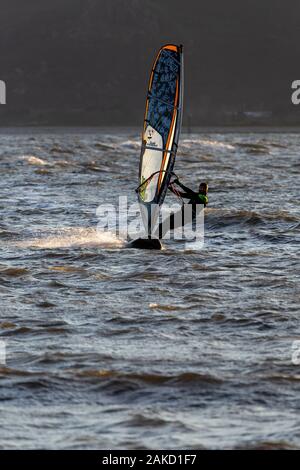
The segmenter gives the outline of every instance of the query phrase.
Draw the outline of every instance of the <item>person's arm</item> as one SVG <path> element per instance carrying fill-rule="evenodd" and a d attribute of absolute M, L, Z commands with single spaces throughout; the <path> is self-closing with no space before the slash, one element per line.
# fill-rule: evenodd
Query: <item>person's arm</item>
<path fill-rule="evenodd" d="M 172 184 L 169 184 L 168 188 L 173 194 L 177 194 L 176 193 L 173 188 Z"/>
<path fill-rule="evenodd" d="M 176 182 L 185 192 L 185 196 L 182 196 L 190 199 L 194 201 L 199 203 L 199 199 L 204 206 L 205 208 L 208 203 L 208 198 L 206 195 L 197 193 L 197 192 L 192 191 L 192 190 L 184 185 L 178 180 Z"/>
<path fill-rule="evenodd" d="M 190 196 L 190 195 L 181 191 L 177 190 L 174 190 L 172 185 L 169 185 L 169 190 L 174 194 L 178 196 L 179 195 L 183 198 L 188 198 L 189 200 Z"/>
<path fill-rule="evenodd" d="M 178 184 L 185 192 L 185 197 L 188 198 L 192 199 L 197 197 L 197 193 L 196 193 L 186 186 L 182 184 L 178 179 L 176 182 L 177 186 Z"/>

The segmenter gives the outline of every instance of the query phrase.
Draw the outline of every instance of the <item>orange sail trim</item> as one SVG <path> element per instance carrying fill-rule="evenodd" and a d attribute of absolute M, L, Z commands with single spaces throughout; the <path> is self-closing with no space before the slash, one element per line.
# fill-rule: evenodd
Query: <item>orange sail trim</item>
<path fill-rule="evenodd" d="M 183 47 L 172 44 L 166 44 L 160 48 L 154 59 L 150 73 L 145 106 L 145 113 L 143 125 L 142 142 L 140 157 L 138 199 L 146 208 L 144 224 L 147 232 L 149 233 L 149 224 L 152 219 L 151 210 L 152 204 L 162 205 L 165 197 L 174 166 L 181 126 L 183 91 Z"/>
<path fill-rule="evenodd" d="M 161 48 L 158 53 L 154 61 L 151 72 L 148 87 L 148 92 L 150 91 L 152 84 L 154 72 L 155 67 L 158 60 L 163 50 L 168 50 L 177 52 L 179 51 L 179 47 L 175 45 L 169 44 L 162 47 Z M 145 131 L 147 126 L 146 122 L 145 122 L 148 111 L 149 102 L 149 98 L 147 98 L 146 101 L 146 106 L 144 118 L 144 131 Z"/>
<path fill-rule="evenodd" d="M 166 49 L 171 50 L 177 52 L 178 52 L 178 48 L 179 50 L 178 46 L 174 45 L 166 45 L 162 47 L 162 49 Z"/>
<path fill-rule="evenodd" d="M 171 124 L 167 142 L 166 148 L 168 151 L 171 136 L 173 132 L 173 129 L 175 125 L 175 118 L 177 114 L 177 109 L 174 109 L 174 111 Z M 159 178 L 158 183 L 158 188 L 160 188 L 162 180 L 164 167 L 165 165 L 165 161 L 167 157 L 168 152 L 166 151 L 164 154 L 160 170 Z M 176 91 L 175 100 L 174 106 L 178 107 L 179 101 L 179 84 L 177 79 L 176 86 Z"/>

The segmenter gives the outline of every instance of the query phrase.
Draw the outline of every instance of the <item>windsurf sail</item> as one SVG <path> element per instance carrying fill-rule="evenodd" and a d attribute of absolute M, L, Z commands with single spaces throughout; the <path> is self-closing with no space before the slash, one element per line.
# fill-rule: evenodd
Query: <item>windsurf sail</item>
<path fill-rule="evenodd" d="M 151 227 L 154 228 L 155 220 L 158 216 L 158 210 L 155 214 L 151 213 L 151 206 L 155 205 L 159 207 L 163 203 L 173 170 L 181 127 L 183 102 L 183 47 L 170 44 L 162 47 L 159 51 L 152 67 L 148 89 L 142 139 L 142 145 L 140 158 L 139 183 L 137 190 L 140 204 L 145 208 L 143 217 L 147 235 L 151 238 Z"/>

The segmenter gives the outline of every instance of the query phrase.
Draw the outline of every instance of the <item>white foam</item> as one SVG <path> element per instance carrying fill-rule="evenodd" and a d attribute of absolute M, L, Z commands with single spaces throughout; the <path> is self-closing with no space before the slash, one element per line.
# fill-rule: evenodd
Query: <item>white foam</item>
<path fill-rule="evenodd" d="M 234 150 L 235 148 L 233 145 L 221 142 L 215 140 L 195 139 L 183 139 L 181 142 L 182 145 L 186 145 L 188 147 L 191 145 L 197 145 L 206 146 L 224 149 L 230 150 Z"/>
<path fill-rule="evenodd" d="M 39 236 L 16 243 L 16 246 L 23 248 L 30 248 L 51 249 L 75 247 L 92 247 L 115 248 L 124 246 L 124 241 L 116 237 L 113 233 L 107 232 L 99 232 L 93 228 L 67 228 L 57 231 L 57 230 L 52 234 L 44 236 L 41 232 Z"/>
<path fill-rule="evenodd" d="M 129 140 L 126 141 L 122 143 L 121 144 L 122 147 L 137 149 L 139 149 L 141 145 L 139 141 Z"/>
<path fill-rule="evenodd" d="M 44 166 L 48 165 L 48 162 L 40 158 L 30 155 L 26 156 L 26 155 L 22 157 L 22 159 L 27 161 L 29 164 L 34 165 L 40 166 Z"/>

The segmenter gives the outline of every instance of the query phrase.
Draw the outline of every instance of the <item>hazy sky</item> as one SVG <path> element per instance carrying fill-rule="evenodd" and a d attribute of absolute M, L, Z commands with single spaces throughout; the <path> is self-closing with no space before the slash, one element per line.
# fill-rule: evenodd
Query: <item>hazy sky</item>
<path fill-rule="evenodd" d="M 188 115 L 194 123 L 217 122 L 222 112 L 237 110 L 269 110 L 283 118 L 291 114 L 297 117 L 298 109 L 291 105 L 291 81 L 300 78 L 299 62 L 300 54 L 300 0 L 67 0 L 0 0 L 0 79 L 7 82 L 7 105 L 0 107 L 0 123 L 39 124 L 140 124 L 143 116 L 146 89 L 150 67 L 157 49 L 166 42 L 184 43 L 185 50 L 185 123 Z"/>

